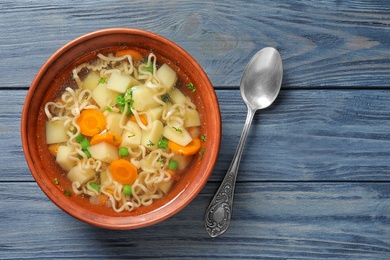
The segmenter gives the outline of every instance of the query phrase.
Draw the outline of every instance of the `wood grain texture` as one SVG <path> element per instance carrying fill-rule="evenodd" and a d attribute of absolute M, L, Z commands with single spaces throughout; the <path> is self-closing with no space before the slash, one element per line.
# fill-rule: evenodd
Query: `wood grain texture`
<path fill-rule="evenodd" d="M 55 259 L 75 257 L 81 259 L 131 258 L 196 259 L 317 259 L 387 259 L 390 254 L 390 204 L 389 200 L 390 194 L 389 183 L 325 183 L 321 185 L 310 183 L 241 183 L 237 185 L 232 224 L 226 233 L 218 238 L 210 238 L 204 230 L 202 221 L 205 208 L 216 188 L 216 184 L 207 184 L 199 196 L 180 213 L 154 226 L 136 230 L 118 231 L 100 229 L 81 222 L 61 211 L 45 197 L 35 183 L 26 183 L 21 188 L 19 183 L 0 183 L 0 258 L 5 259 L 38 258 Z"/>
<path fill-rule="evenodd" d="M 105 1 L 50 1 L 0 0 L 0 52 L 2 57 L 0 71 L 0 259 L 121 259 L 125 258 L 146 259 L 390 259 L 390 111 L 390 0 L 302 1 L 245 0 L 187 1 L 127 1 L 123 0 Z M 20 120 L 24 99 L 28 88 L 36 73 L 48 57 L 64 44 L 81 35 L 95 30 L 113 27 L 130 27 L 148 30 L 169 38 L 191 53 L 205 70 L 215 87 L 221 109 L 223 127 L 221 150 L 212 176 L 200 194 L 180 213 L 157 225 L 137 230 L 124 231 L 104 230 L 81 222 L 63 212 L 48 199 L 34 182 L 24 158 L 20 137 Z M 203 216 L 206 208 L 230 164 L 244 124 L 246 110 L 238 89 L 242 73 L 251 56 L 264 46 L 274 46 L 280 51 L 284 65 L 284 77 L 281 93 L 273 106 L 255 115 L 241 162 L 236 189 L 232 224 L 223 236 L 211 239 L 203 228 Z"/>
<path fill-rule="evenodd" d="M 390 167 L 388 160 L 390 153 L 390 114 L 388 107 L 390 100 L 390 92 L 385 90 L 325 90 L 321 91 L 301 90 L 282 90 L 275 104 L 269 109 L 258 112 L 255 116 L 245 148 L 240 167 L 238 179 L 242 181 L 344 181 L 390 181 Z M 20 139 L 20 115 L 26 91 L 4 90 L 0 93 L 0 137 L 2 141 L 0 172 L 0 180 L 15 181 L 30 181 L 31 177 L 25 162 Z M 238 90 L 218 90 L 217 94 L 220 104 L 222 120 L 222 140 L 220 154 L 211 181 L 221 180 L 228 168 L 238 142 L 245 119 L 246 109 Z M 14 102 L 9 103 L 10 97 Z"/>
<path fill-rule="evenodd" d="M 284 86 L 288 88 L 343 87 L 362 87 L 362 81 L 366 87 L 388 87 L 390 80 L 389 70 L 390 66 L 390 6 L 388 0 L 364 1 L 327 1 L 321 2 L 308 0 L 302 1 L 226 1 L 222 0 L 214 1 L 86 1 L 77 3 L 55 0 L 45 3 L 37 1 L 17 0 L 19 1 L 1 1 L 0 6 L 2 13 L 0 20 L 0 52 L 2 56 L 0 67 L 2 82 L 0 87 L 15 88 L 28 87 L 40 67 L 50 55 L 64 44 L 85 33 L 109 27 L 131 27 L 145 29 L 162 35 L 176 42 L 194 56 L 203 67 L 216 87 L 234 87 L 238 86 L 243 70 L 252 55 L 262 48 L 268 46 L 276 47 L 281 53 L 285 70 Z"/>

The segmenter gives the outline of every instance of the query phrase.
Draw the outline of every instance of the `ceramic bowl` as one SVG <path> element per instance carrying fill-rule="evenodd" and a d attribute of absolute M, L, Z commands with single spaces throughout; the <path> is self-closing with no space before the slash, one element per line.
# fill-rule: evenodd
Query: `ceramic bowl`
<path fill-rule="evenodd" d="M 138 29 L 118 28 L 113 28 L 93 32 L 82 36 L 68 43 L 55 52 L 44 64 L 39 70 L 28 91 L 22 113 L 21 130 L 22 144 L 28 166 L 36 182 L 49 199 L 53 201 L 59 208 L 76 218 L 92 225 L 110 229 L 132 229 L 144 227 L 158 223 L 170 217 L 180 211 L 196 197 L 209 179 L 217 159 L 221 137 L 221 121 L 218 101 L 213 87 L 208 77 L 202 68 L 190 54 L 173 42 L 159 35 Z M 49 151 L 45 139 L 45 126 L 46 118 L 43 110 L 45 103 L 54 99 L 61 89 L 61 85 L 65 79 L 70 77 L 71 70 L 77 65 L 89 60 L 100 51 L 115 50 L 124 46 L 152 50 L 160 61 L 168 63 L 183 78 L 188 77 L 196 87 L 196 93 L 187 93 L 196 105 L 201 117 L 201 132 L 207 137 L 207 141 L 203 144 L 204 155 L 197 154 L 189 170 L 172 189 L 167 196 L 154 202 L 151 206 L 141 207 L 134 211 L 117 213 L 107 207 L 91 205 L 88 199 L 76 195 L 68 196 L 64 195 L 64 189 L 70 182 Z M 54 183 L 56 178 L 61 185 Z"/>

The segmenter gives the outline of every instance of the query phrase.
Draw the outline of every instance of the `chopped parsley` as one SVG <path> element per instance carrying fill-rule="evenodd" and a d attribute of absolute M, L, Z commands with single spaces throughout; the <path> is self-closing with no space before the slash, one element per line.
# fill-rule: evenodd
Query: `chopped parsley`
<path fill-rule="evenodd" d="M 106 80 L 105 78 L 101 78 L 99 81 L 99 83 L 103 84 L 107 81 Z"/>
<path fill-rule="evenodd" d="M 64 192 L 64 194 L 68 197 L 72 196 L 71 195 L 71 193 L 69 189 L 65 189 Z"/>
<path fill-rule="evenodd" d="M 142 67 L 142 70 L 146 72 L 152 73 L 153 75 L 153 68 L 154 70 L 153 66 L 153 62 L 150 62 L 149 67 L 146 60 L 145 62 L 144 60 L 145 65 L 146 66 Z"/>
<path fill-rule="evenodd" d="M 149 142 L 147 145 L 147 146 L 151 147 L 155 145 L 150 139 Z"/>
<path fill-rule="evenodd" d="M 201 135 L 200 138 L 203 142 L 206 142 L 207 139 L 205 135 Z"/>
<path fill-rule="evenodd" d="M 183 133 L 182 129 L 174 127 L 172 127 L 174 130 L 180 133 Z"/>
<path fill-rule="evenodd" d="M 203 156 L 205 152 L 205 148 L 203 148 L 199 151 L 200 159 L 201 160 L 203 160 Z"/>
<path fill-rule="evenodd" d="M 54 178 L 54 183 L 55 185 L 59 185 L 59 180 L 56 178 Z"/>
<path fill-rule="evenodd" d="M 194 83 L 189 83 L 186 85 L 190 91 L 194 93 L 195 91 L 196 93 L 196 89 L 194 85 L 192 84 Z"/>
<path fill-rule="evenodd" d="M 124 94 L 121 94 L 117 96 L 116 101 L 116 105 L 119 106 L 121 114 L 122 113 L 123 113 L 127 103 L 128 107 L 126 115 L 130 115 L 131 113 L 131 109 L 130 109 L 133 105 L 134 101 L 132 95 L 132 89 L 130 88 L 128 88 Z"/>
<path fill-rule="evenodd" d="M 165 94 L 161 96 L 161 100 L 165 103 L 169 102 L 170 101 L 170 97 L 169 94 Z"/>
<path fill-rule="evenodd" d="M 162 158 L 160 158 L 156 161 L 159 162 L 162 164 L 164 163 L 164 159 Z"/>
<path fill-rule="evenodd" d="M 164 138 L 160 138 L 162 139 L 159 139 L 157 146 L 158 144 L 158 148 L 165 150 L 169 149 L 168 148 L 168 139 Z"/>

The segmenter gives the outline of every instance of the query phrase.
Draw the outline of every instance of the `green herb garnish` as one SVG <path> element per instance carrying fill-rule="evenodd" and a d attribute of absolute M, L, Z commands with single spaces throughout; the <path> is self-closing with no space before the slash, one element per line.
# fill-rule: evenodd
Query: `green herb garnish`
<path fill-rule="evenodd" d="M 69 189 L 65 189 L 64 192 L 64 194 L 68 197 L 72 196 L 71 195 L 71 193 Z"/>
<path fill-rule="evenodd" d="M 158 148 L 165 150 L 169 149 L 168 148 L 168 139 L 164 138 L 160 138 L 162 139 L 159 139 L 157 146 L 158 144 Z"/>
<path fill-rule="evenodd" d="M 169 94 L 165 94 L 161 96 L 161 100 L 166 103 L 170 101 L 170 97 Z"/>
<path fill-rule="evenodd" d="M 130 88 L 128 88 L 124 94 L 121 94 L 117 96 L 116 101 L 116 105 L 120 107 L 120 112 L 123 113 L 126 106 L 126 105 L 128 106 L 126 114 L 127 116 L 131 114 L 131 109 L 133 105 L 134 101 L 132 95 L 132 89 Z"/>
<path fill-rule="evenodd" d="M 153 74 L 153 68 L 154 70 L 153 62 L 150 62 L 149 66 L 147 63 L 147 61 L 144 62 L 145 64 L 144 68 L 143 66 L 142 69 L 143 71 L 148 72 Z"/>
<path fill-rule="evenodd" d="M 182 130 L 182 129 L 174 127 L 172 127 L 174 130 L 180 133 L 184 132 Z"/>
<path fill-rule="evenodd" d="M 205 152 L 205 148 L 203 148 L 199 151 L 200 159 L 201 160 L 203 160 L 203 156 Z"/>
<path fill-rule="evenodd" d="M 192 84 L 194 83 L 189 83 L 186 85 L 190 91 L 194 93 L 195 91 L 196 93 L 196 89 L 194 85 Z"/>

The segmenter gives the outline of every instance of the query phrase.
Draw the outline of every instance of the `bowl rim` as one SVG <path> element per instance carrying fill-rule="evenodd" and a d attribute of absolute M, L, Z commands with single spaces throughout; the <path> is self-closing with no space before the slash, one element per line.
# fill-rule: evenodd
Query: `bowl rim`
<path fill-rule="evenodd" d="M 107 28 L 84 34 L 70 41 L 61 47 L 48 58 L 40 68 L 33 80 L 27 93 L 22 111 L 21 124 L 21 132 L 22 146 L 29 169 L 38 185 L 45 194 L 51 201 L 68 214 L 82 221 L 98 227 L 120 230 L 140 228 L 156 224 L 168 218 L 182 210 L 185 207 L 196 197 L 203 188 L 211 175 L 217 160 L 221 141 L 222 125 L 219 105 L 215 90 L 208 76 L 200 65 L 190 54 L 177 44 L 170 40 L 158 34 L 145 30 L 133 28 Z M 104 216 L 103 219 L 93 219 L 89 216 L 79 215 L 74 215 L 70 206 L 57 197 L 48 186 L 41 182 L 39 171 L 34 164 L 34 160 L 30 154 L 31 150 L 29 146 L 27 120 L 29 108 L 33 98 L 36 89 L 40 81 L 55 60 L 60 57 L 73 47 L 87 40 L 104 36 L 108 36 L 114 34 L 123 34 L 136 35 L 151 38 L 168 45 L 172 47 L 184 57 L 190 60 L 192 64 L 199 73 L 203 74 L 207 84 L 212 90 L 213 109 L 217 109 L 213 119 L 215 122 L 214 126 L 217 138 L 212 142 L 214 143 L 209 162 L 201 179 L 191 190 L 187 189 L 185 200 L 180 200 L 178 205 L 171 209 L 170 203 L 145 214 L 141 216 L 145 216 L 152 214 L 153 218 L 146 220 L 145 218 L 142 222 L 135 224 L 130 224 L 122 221 L 120 223 L 113 221 L 119 217 Z M 157 214 L 161 208 L 168 208 L 165 214 Z M 101 221 L 106 218 L 110 218 L 109 221 Z M 139 216 L 128 216 L 133 218 Z M 181 196 L 180 192 L 177 196 Z"/>

